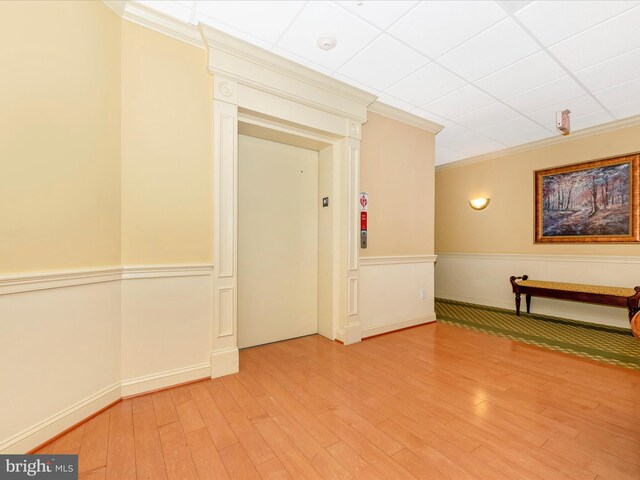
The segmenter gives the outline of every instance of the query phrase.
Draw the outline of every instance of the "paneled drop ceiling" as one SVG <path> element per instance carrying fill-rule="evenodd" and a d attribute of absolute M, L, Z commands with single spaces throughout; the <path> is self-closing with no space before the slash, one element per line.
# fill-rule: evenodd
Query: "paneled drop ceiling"
<path fill-rule="evenodd" d="M 437 136 L 436 161 L 439 165 L 559 135 L 555 129 L 555 111 L 571 109 L 572 132 L 640 114 L 640 1 L 339 1 L 140 1 L 139 2 L 190 24 L 205 23 L 294 61 L 377 95 L 380 101 L 444 125 L 445 129 Z M 322 50 L 315 45 L 318 38 L 327 34 L 335 35 L 338 45 L 332 50 Z"/>

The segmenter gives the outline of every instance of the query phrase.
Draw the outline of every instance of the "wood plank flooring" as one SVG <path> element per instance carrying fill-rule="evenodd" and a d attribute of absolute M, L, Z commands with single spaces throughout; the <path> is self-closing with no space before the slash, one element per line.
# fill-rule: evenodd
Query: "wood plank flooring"
<path fill-rule="evenodd" d="M 80 479 L 339 479 L 515 480 L 519 479 L 570 480 L 627 480 L 640 479 L 640 372 L 610 366 L 447 325 L 431 324 L 366 340 L 360 344 L 345 347 L 316 335 L 240 351 L 241 373 L 125 400 L 43 448 L 42 453 L 79 453 Z"/>

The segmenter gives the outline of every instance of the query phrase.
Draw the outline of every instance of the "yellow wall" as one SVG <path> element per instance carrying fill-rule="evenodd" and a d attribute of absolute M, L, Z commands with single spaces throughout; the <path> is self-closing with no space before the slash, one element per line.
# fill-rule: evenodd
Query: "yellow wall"
<path fill-rule="evenodd" d="M 369 193 L 368 234 L 368 249 L 360 251 L 362 257 L 377 256 L 414 255 L 434 254 L 434 228 L 434 134 L 374 113 L 368 112 L 368 122 L 363 126 L 361 148 L 361 190 Z"/>
<path fill-rule="evenodd" d="M 120 261 L 120 19 L 101 2 L 4 2 L 0 3 L 0 146 L 0 274 L 118 265 Z"/>
<path fill-rule="evenodd" d="M 205 51 L 126 21 L 122 25 L 122 261 L 124 265 L 157 264 L 212 263 L 213 186 L 212 181 L 212 123 L 211 76 L 207 73 Z"/>
<path fill-rule="evenodd" d="M 560 143 L 498 158 L 461 166 L 444 166 L 436 170 L 436 251 L 440 253 L 448 252 L 465 253 L 523 253 L 601 255 L 640 255 L 640 246 L 632 244 L 609 245 L 605 244 L 534 244 L 534 170 L 564 165 L 632 152 L 640 151 L 640 126 L 634 126 L 588 137 L 578 138 L 567 137 Z M 484 211 L 474 211 L 469 207 L 468 200 L 478 196 L 489 196 L 492 202 Z"/>

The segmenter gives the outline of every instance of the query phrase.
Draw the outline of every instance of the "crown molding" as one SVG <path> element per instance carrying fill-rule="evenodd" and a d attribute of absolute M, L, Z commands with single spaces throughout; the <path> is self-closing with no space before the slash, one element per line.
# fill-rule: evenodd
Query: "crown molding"
<path fill-rule="evenodd" d="M 122 17 L 124 12 L 125 6 L 127 2 L 126 0 L 102 0 L 104 4 L 120 17 Z"/>
<path fill-rule="evenodd" d="M 196 26 L 176 19 L 134 1 L 126 0 L 102 0 L 105 4 L 123 19 L 197 47 L 202 48 L 209 47 L 294 79 L 301 81 L 334 95 L 338 95 L 348 101 L 366 107 L 370 111 L 435 134 L 442 130 L 443 126 L 436 123 L 378 101 L 375 95 L 323 74 L 285 58 L 281 57 L 261 48 L 204 24 Z M 234 77 L 233 73 L 216 67 L 215 62 L 210 62 L 211 72 Z M 248 84 L 257 84 L 262 87 L 259 77 L 239 79 Z M 332 113 L 340 114 L 345 112 L 326 109 Z M 287 96 L 287 92 L 278 91 L 279 96 Z M 358 119 L 364 122 L 367 119 L 360 115 Z"/>
<path fill-rule="evenodd" d="M 467 166 L 473 164 L 542 148 L 554 145 L 573 141 L 604 133 L 621 129 L 633 126 L 640 125 L 640 115 L 638 115 L 580 130 L 567 136 L 563 136 L 553 137 L 510 148 L 505 149 L 436 166 L 436 172 Z"/>
<path fill-rule="evenodd" d="M 198 26 L 208 53 L 208 62 L 209 70 L 212 74 L 226 77 L 239 83 L 337 115 L 366 122 L 366 108 L 376 100 L 376 96 L 309 68 L 202 23 Z"/>
<path fill-rule="evenodd" d="M 184 42 L 199 48 L 204 48 L 201 36 L 197 27 L 191 24 L 181 21 L 157 11 L 137 2 L 126 0 L 103 0 L 104 3 L 123 19 Z"/>
<path fill-rule="evenodd" d="M 213 47 L 237 57 L 297 79 L 301 79 L 314 86 L 335 94 L 340 95 L 359 104 L 369 105 L 376 100 L 376 96 L 282 57 L 202 23 L 197 27 L 193 25 L 176 19 L 136 2 L 127 0 L 102 0 L 105 4 L 124 19 L 195 46 L 202 48 L 206 46 Z"/>
<path fill-rule="evenodd" d="M 368 106 L 368 110 L 383 116 L 408 124 L 435 134 L 441 131 L 444 127 L 434 122 L 386 104 L 377 100 Z"/>

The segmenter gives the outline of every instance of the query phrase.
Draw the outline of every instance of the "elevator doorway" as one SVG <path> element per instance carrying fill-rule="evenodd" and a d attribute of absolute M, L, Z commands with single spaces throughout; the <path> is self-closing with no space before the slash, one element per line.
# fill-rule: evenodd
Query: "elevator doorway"
<path fill-rule="evenodd" d="M 317 151 L 242 134 L 238 136 L 239 167 L 238 216 L 238 347 L 243 348 L 318 333 L 319 211 L 319 155 Z"/>

